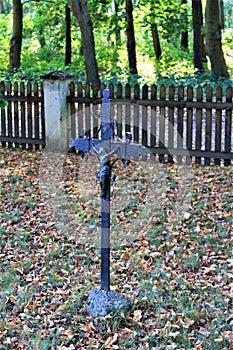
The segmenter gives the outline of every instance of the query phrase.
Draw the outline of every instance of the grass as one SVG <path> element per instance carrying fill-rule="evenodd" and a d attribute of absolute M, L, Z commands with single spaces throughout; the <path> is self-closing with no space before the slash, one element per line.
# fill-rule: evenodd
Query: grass
<path fill-rule="evenodd" d="M 109 315 L 95 320 L 84 314 L 85 301 L 91 289 L 99 284 L 100 274 L 98 227 L 100 223 L 98 188 L 93 169 L 93 179 L 89 173 L 77 182 L 71 178 L 75 168 L 84 171 L 76 155 L 68 155 L 61 176 L 47 187 L 40 183 L 39 169 L 42 153 L 17 150 L 0 150 L 2 157 L 0 174 L 1 188 L 0 223 L 1 251 L 0 274 L 0 349 L 56 350 L 73 349 L 168 349 L 225 350 L 232 349 L 232 216 L 232 168 L 212 167 L 194 167 L 188 215 L 179 210 L 180 217 L 173 217 L 174 196 L 177 192 L 178 178 L 173 166 L 161 165 L 159 182 L 163 173 L 170 174 L 168 184 L 164 184 L 164 191 L 153 180 L 154 191 L 150 193 L 143 168 L 135 168 L 134 164 L 125 169 L 117 168 L 121 176 L 113 191 L 113 213 L 111 268 L 111 287 L 133 302 L 130 312 Z M 151 194 L 164 203 L 161 207 L 151 202 Z M 133 194 L 132 198 L 126 193 L 122 202 L 122 188 Z M 85 189 L 88 182 L 93 190 L 89 193 Z"/>

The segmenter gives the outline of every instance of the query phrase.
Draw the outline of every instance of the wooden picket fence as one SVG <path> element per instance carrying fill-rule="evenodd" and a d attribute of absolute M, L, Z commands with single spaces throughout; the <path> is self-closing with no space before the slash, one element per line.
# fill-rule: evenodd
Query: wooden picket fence
<path fill-rule="evenodd" d="M 19 147 L 32 149 L 33 148 L 38 149 L 45 146 L 45 122 L 43 100 L 44 102 L 42 86 L 37 84 L 38 83 L 33 84 L 29 82 L 27 84 L 21 83 L 13 83 L 15 84 L 0 82 L 0 91 L 8 103 L 7 107 L 4 109 L 0 109 L 0 143 L 2 147 Z"/>
<path fill-rule="evenodd" d="M 233 125 L 232 120 L 233 100 L 232 87 L 228 87 L 225 94 L 219 86 L 214 93 L 211 87 L 194 89 L 190 86 L 186 89 L 181 86 L 177 89 L 171 86 L 169 88 L 145 85 L 141 87 L 137 84 L 133 86 L 119 84 L 115 87 L 110 83 L 111 114 L 116 126 L 116 133 L 120 138 L 124 139 L 126 133 L 131 131 L 134 142 L 138 142 L 147 147 L 151 153 L 157 157 L 161 162 L 172 161 L 210 165 L 211 164 L 223 164 L 228 165 L 232 164 L 233 154 Z M 0 84 L 0 90 L 9 105 L 4 109 L 0 109 L 0 146 L 5 147 L 41 148 L 45 146 L 45 124 L 43 86 L 30 83 Z M 84 129 L 87 136 L 98 137 L 97 132 L 100 126 L 100 119 L 95 117 L 101 109 L 101 91 L 106 87 L 102 84 L 100 92 L 96 87 L 79 83 L 70 83 L 70 94 L 67 98 L 71 112 L 71 138 L 80 137 Z"/>
<path fill-rule="evenodd" d="M 194 161 L 198 164 L 208 165 L 213 164 L 219 165 L 223 161 L 225 165 L 230 165 L 233 158 L 233 137 L 232 112 L 233 108 L 232 97 L 232 87 L 228 87 L 224 97 L 222 87 L 217 87 L 215 94 L 211 87 L 207 87 L 205 92 L 201 86 L 195 90 L 191 87 L 185 89 L 181 86 L 176 90 L 173 85 L 166 89 L 164 85 L 158 89 L 156 85 L 141 87 L 137 84 L 133 86 L 119 84 L 115 87 L 110 83 L 111 112 L 112 118 L 117 120 L 116 134 L 122 139 L 127 132 L 131 132 L 133 136 L 133 141 L 138 142 L 147 147 L 153 155 L 157 155 L 160 162 L 173 161 L 190 163 Z M 76 84 L 72 83 L 70 87 L 70 95 L 68 99 L 71 105 L 71 125 L 72 138 L 79 137 L 85 128 L 87 135 L 94 137 L 99 127 L 99 121 L 95 118 L 96 110 L 101 110 L 101 96 L 98 96 L 98 90 L 88 85 Z"/>

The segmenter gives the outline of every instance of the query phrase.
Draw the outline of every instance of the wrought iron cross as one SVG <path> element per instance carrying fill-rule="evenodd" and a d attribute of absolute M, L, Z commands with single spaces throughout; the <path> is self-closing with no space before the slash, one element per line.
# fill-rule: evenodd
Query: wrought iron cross
<path fill-rule="evenodd" d="M 98 157 L 100 165 L 99 171 L 96 175 L 99 180 L 101 189 L 101 287 L 103 290 L 108 292 L 110 289 L 110 186 L 111 180 L 114 180 L 114 176 L 112 176 L 112 169 L 113 165 L 117 159 L 122 159 L 123 165 L 128 165 L 131 158 L 145 158 L 147 153 L 146 148 L 140 145 L 134 144 L 131 143 L 132 137 L 132 133 L 127 133 L 125 141 L 121 140 L 114 132 L 114 126 L 111 120 L 110 105 L 110 98 L 109 100 L 110 92 L 108 88 L 103 91 L 101 122 L 99 132 L 101 129 L 101 139 L 94 139 L 89 137 L 85 137 L 85 133 L 79 138 L 70 140 L 70 148 L 74 148 L 82 152 L 83 159 L 86 152 L 90 152 Z M 116 159 L 113 161 L 113 155 L 116 154 Z"/>

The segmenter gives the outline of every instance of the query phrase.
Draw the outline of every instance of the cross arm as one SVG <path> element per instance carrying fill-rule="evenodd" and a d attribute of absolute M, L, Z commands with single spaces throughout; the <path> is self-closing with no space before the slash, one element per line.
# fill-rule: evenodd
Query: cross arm
<path fill-rule="evenodd" d="M 137 159 L 142 158 L 146 158 L 147 154 L 147 150 L 144 146 L 136 144 L 130 143 L 130 144 L 123 142 L 114 142 L 114 140 L 111 144 L 112 148 L 116 149 L 117 147 L 117 154 L 119 158 L 124 158 L 128 159 L 133 158 Z"/>
<path fill-rule="evenodd" d="M 78 138 L 74 140 L 72 138 L 70 141 L 69 147 L 71 148 L 75 148 L 75 150 L 77 150 L 87 152 L 92 152 L 99 148 L 101 146 L 106 148 L 108 150 L 110 145 L 110 153 L 111 151 L 112 150 L 116 150 L 112 153 L 116 153 L 119 158 L 124 158 L 128 159 L 133 158 L 137 159 L 140 158 L 146 158 L 147 154 L 147 149 L 143 146 L 136 144 L 124 142 L 115 141 L 111 141 L 109 146 L 109 139 L 108 141 L 98 140 L 86 138 Z"/>
<path fill-rule="evenodd" d="M 87 138 L 78 138 L 74 140 L 72 138 L 70 141 L 69 146 L 70 150 L 71 148 L 75 148 L 75 150 L 84 151 L 84 152 L 88 152 L 92 151 L 94 147 L 99 147 L 97 146 L 103 142 L 100 140 L 95 140 Z"/>

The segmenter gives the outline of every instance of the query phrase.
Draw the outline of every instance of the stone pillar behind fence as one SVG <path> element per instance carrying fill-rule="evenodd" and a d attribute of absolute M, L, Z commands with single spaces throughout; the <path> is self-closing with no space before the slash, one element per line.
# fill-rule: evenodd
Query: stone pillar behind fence
<path fill-rule="evenodd" d="M 42 76 L 43 80 L 44 96 L 45 127 L 46 143 L 46 148 L 50 151 L 66 151 L 68 148 L 70 136 L 71 129 L 70 122 L 71 119 L 70 114 L 70 106 L 66 100 L 69 93 L 69 85 L 73 78 L 73 76 L 65 72 L 59 71 L 55 71 L 49 73 Z"/>

